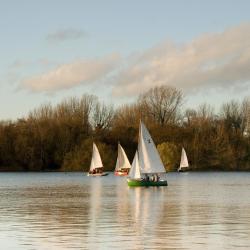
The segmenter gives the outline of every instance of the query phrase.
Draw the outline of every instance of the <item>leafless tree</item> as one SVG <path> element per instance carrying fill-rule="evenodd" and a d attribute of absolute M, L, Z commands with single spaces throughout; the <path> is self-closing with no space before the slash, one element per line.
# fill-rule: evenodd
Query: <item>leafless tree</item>
<path fill-rule="evenodd" d="M 114 114 L 114 110 L 113 105 L 106 105 L 105 103 L 101 103 L 98 101 L 97 101 L 94 106 L 92 116 L 92 124 L 95 129 L 103 130 L 104 129 L 109 129 L 111 126 L 113 120 Z"/>
<path fill-rule="evenodd" d="M 140 96 L 138 101 L 141 106 L 148 117 L 154 121 L 162 126 L 168 123 L 173 122 L 176 120 L 178 112 L 183 100 L 183 95 L 181 91 L 176 89 L 177 88 L 166 86 L 159 86 L 161 87 L 156 87 L 152 88 L 145 93 Z"/>
<path fill-rule="evenodd" d="M 243 133 L 246 135 L 250 135 L 250 99 L 249 97 L 244 99 L 241 106 L 243 119 L 242 123 L 243 129 Z"/>
<path fill-rule="evenodd" d="M 194 122 L 192 121 L 195 121 L 197 117 L 197 113 L 196 110 L 192 109 L 187 109 L 184 114 L 184 120 L 183 118 L 184 122 L 188 125 L 190 125 Z"/>
<path fill-rule="evenodd" d="M 138 126 L 140 119 L 143 119 L 143 121 L 145 117 L 143 116 L 142 107 L 137 103 L 132 103 L 134 104 L 129 104 L 123 105 L 116 110 L 114 118 L 114 125 L 119 127 L 122 126 L 134 127 L 138 127 Z"/>
<path fill-rule="evenodd" d="M 227 128 L 233 129 L 233 130 L 237 132 L 238 131 L 244 132 L 243 121 L 243 115 L 242 111 L 241 106 L 239 103 L 239 102 L 233 100 L 229 102 L 222 105 L 221 112 L 226 124 Z"/>

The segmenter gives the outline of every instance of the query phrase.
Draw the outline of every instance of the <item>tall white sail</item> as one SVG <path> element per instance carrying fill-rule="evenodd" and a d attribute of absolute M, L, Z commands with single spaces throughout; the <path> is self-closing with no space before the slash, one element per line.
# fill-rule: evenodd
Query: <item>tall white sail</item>
<path fill-rule="evenodd" d="M 96 168 L 102 168 L 103 166 L 101 158 L 97 147 L 95 143 L 93 143 L 93 149 L 91 163 L 90 167 L 90 171 L 92 171 Z"/>
<path fill-rule="evenodd" d="M 118 155 L 116 163 L 115 171 L 118 171 L 122 169 L 127 169 L 131 168 L 130 162 L 129 161 L 124 150 L 120 144 L 118 144 Z"/>
<path fill-rule="evenodd" d="M 189 165 L 186 153 L 184 148 L 182 148 L 181 158 L 180 165 L 179 169 L 188 167 Z"/>
<path fill-rule="evenodd" d="M 137 151 L 136 151 L 133 161 L 129 174 L 129 177 L 132 179 L 140 179 L 141 177 L 140 168 L 139 164 L 138 155 Z"/>
<path fill-rule="evenodd" d="M 166 172 L 163 164 L 160 158 L 159 154 L 153 141 L 147 129 L 144 124 L 140 121 L 139 140 L 138 148 L 139 154 L 139 163 L 141 170 L 142 173 L 164 173 Z"/>

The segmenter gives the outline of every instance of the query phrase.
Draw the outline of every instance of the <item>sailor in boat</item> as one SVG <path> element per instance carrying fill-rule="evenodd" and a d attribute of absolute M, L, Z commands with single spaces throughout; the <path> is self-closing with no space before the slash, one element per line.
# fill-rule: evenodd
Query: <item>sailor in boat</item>
<path fill-rule="evenodd" d="M 96 173 L 103 173 L 103 168 L 96 168 L 95 171 L 96 169 Z"/>
<path fill-rule="evenodd" d="M 148 181 L 154 182 L 158 182 L 160 180 L 160 176 L 158 174 L 154 174 L 150 176 L 147 174 L 145 174 L 145 178 L 143 178 L 143 180 Z"/>
<path fill-rule="evenodd" d="M 118 170 L 122 173 L 128 174 L 129 173 L 129 169 L 125 168 L 127 169 L 124 169 Z"/>
<path fill-rule="evenodd" d="M 92 171 L 90 169 L 89 174 L 95 174 L 96 172 L 94 168 Z"/>
<path fill-rule="evenodd" d="M 160 181 L 160 176 L 157 174 L 156 176 L 157 182 Z"/>
<path fill-rule="evenodd" d="M 145 174 L 145 180 L 148 181 L 150 180 L 149 176 L 147 175 L 149 174 Z"/>
<path fill-rule="evenodd" d="M 103 173 L 103 169 L 101 168 L 96 168 L 91 171 L 89 171 L 89 174 L 92 174 Z"/>
<path fill-rule="evenodd" d="M 160 180 L 160 176 L 157 174 L 153 174 L 151 177 L 151 181 L 154 182 L 158 182 Z"/>

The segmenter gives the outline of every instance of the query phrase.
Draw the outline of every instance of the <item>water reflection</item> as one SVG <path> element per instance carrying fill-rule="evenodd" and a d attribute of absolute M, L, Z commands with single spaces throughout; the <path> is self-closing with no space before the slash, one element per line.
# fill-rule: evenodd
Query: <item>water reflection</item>
<path fill-rule="evenodd" d="M 110 249 L 114 248 L 125 249 L 193 249 L 225 249 L 248 248 L 250 237 L 250 197 L 249 193 L 250 181 L 250 174 L 234 173 L 214 173 L 198 174 L 190 173 L 186 175 L 169 174 L 168 178 L 169 182 L 169 187 L 146 187 L 129 188 L 126 183 L 126 179 L 110 175 L 102 178 L 88 178 L 81 173 L 77 174 L 50 173 L 46 174 L 10 174 L 2 173 L 0 177 L 0 242 L 3 249 Z"/>
<path fill-rule="evenodd" d="M 21 176 L 23 182 L 16 180 L 18 185 L 13 190 L 10 186 L 6 188 L 1 185 L 1 192 L 0 205 L 1 209 L 0 222 L 2 231 L 0 235 L 5 235 L 6 241 L 16 240 L 17 244 L 16 249 L 47 249 L 51 247 L 54 249 L 62 249 L 77 248 L 82 241 L 82 230 L 89 226 L 84 222 L 88 217 L 89 209 L 89 205 L 85 198 L 89 196 L 88 186 L 74 185 L 74 183 L 67 183 L 61 182 L 63 179 L 50 180 L 50 177 L 38 175 L 41 179 L 33 175 Z M 33 181 L 33 178 L 38 179 L 35 185 Z"/>

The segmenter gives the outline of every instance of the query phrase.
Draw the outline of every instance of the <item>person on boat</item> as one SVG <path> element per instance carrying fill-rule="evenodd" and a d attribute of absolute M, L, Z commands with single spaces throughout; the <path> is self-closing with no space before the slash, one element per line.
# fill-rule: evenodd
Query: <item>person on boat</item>
<path fill-rule="evenodd" d="M 148 181 L 149 181 L 149 177 L 148 174 L 145 174 L 145 180 Z"/>
<path fill-rule="evenodd" d="M 154 182 L 158 182 L 158 174 L 154 174 Z"/>
<path fill-rule="evenodd" d="M 161 179 L 160 178 L 159 174 L 156 174 L 156 178 L 157 182 Z"/>
<path fill-rule="evenodd" d="M 103 168 L 97 168 L 96 171 L 97 169 L 97 173 L 103 173 Z"/>

